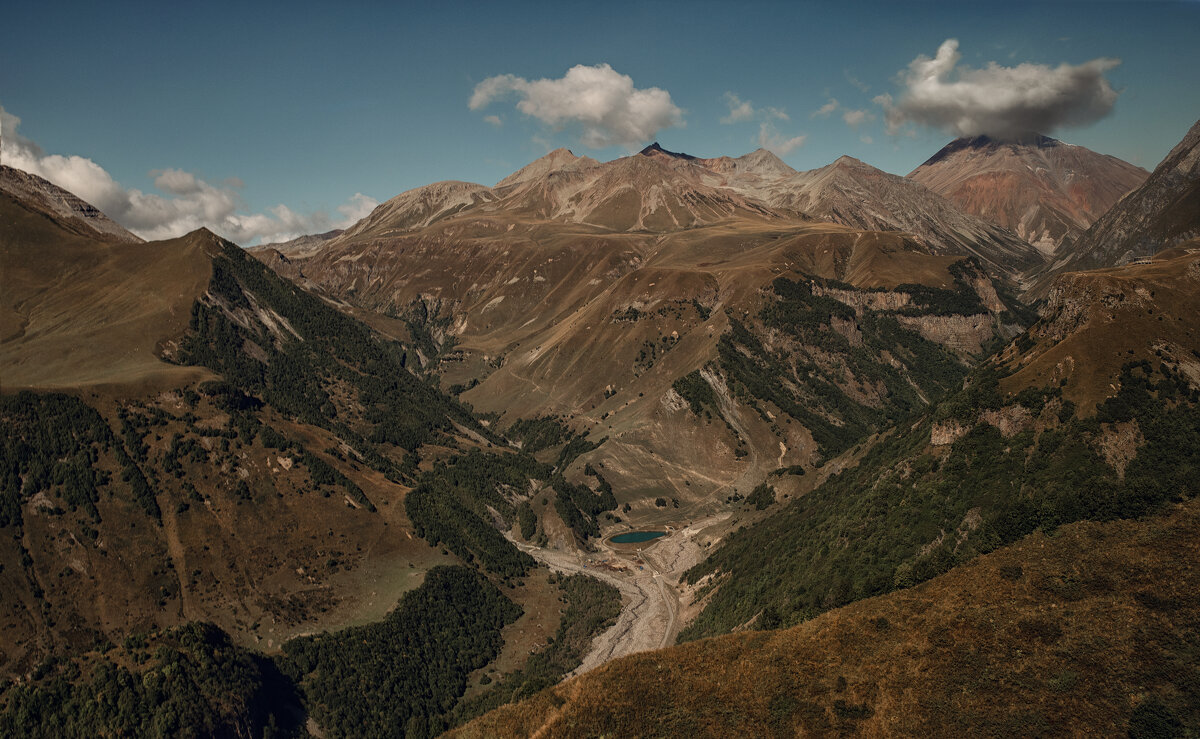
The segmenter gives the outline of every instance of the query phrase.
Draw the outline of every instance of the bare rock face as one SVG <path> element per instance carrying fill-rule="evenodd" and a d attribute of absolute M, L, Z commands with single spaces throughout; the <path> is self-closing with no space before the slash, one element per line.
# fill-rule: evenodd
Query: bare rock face
<path fill-rule="evenodd" d="M 822 297 L 830 297 L 855 308 L 857 312 L 867 309 L 877 311 L 896 311 L 910 306 L 912 301 L 909 293 L 893 291 L 887 291 L 867 292 L 828 287 L 814 283 L 812 287 L 813 294 Z"/>
<path fill-rule="evenodd" d="M 1107 463 L 1114 468 L 1120 478 L 1124 478 L 1125 472 L 1128 465 L 1136 456 L 1138 447 L 1145 441 L 1136 418 L 1129 421 L 1111 424 L 1104 427 L 1094 440 L 1097 450 L 1104 458 Z"/>
<path fill-rule="evenodd" d="M 1032 413 L 1026 408 L 1020 405 L 1011 405 L 995 410 L 988 410 L 981 412 L 979 417 L 981 422 L 991 425 L 997 429 L 1004 438 L 1010 438 L 1030 427 L 1033 421 Z"/>
<path fill-rule="evenodd" d="M 995 329 L 994 317 L 988 313 L 973 315 L 919 316 L 898 316 L 897 320 L 901 326 L 917 331 L 922 337 L 957 351 L 969 354 L 978 354 L 982 351 L 983 345 L 993 337 Z"/>
<path fill-rule="evenodd" d="M 9 194 L 30 209 L 46 214 L 68 230 L 81 235 L 107 242 L 143 243 L 144 240 L 125 229 L 92 205 L 73 194 L 40 177 L 6 165 L 0 165 L 0 191 Z"/>
<path fill-rule="evenodd" d="M 1014 141 L 998 141 L 985 136 L 956 139 L 909 174 L 909 178 L 950 199 L 967 212 L 1012 231 L 1047 254 L 1054 254 L 1064 242 L 1073 241 L 1127 193 L 1141 184 L 1149 174 L 1145 170 L 1116 158 L 1040 135 L 1030 135 Z"/>
<path fill-rule="evenodd" d="M 953 419 L 942 422 L 933 424 L 931 431 L 931 445 L 936 446 L 945 446 L 950 445 L 970 431 L 970 426 L 962 424 Z"/>

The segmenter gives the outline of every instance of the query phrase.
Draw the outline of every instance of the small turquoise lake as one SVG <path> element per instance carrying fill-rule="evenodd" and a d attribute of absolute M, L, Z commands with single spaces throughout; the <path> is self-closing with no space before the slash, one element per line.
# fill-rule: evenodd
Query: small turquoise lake
<path fill-rule="evenodd" d="M 666 535 L 666 531 L 633 531 L 613 536 L 609 542 L 620 544 L 631 543 L 639 543 L 649 541 Z"/>

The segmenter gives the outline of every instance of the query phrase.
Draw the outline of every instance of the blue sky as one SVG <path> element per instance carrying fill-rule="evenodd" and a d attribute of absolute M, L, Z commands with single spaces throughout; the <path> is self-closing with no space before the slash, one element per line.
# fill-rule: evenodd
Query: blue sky
<path fill-rule="evenodd" d="M 198 4 L 184 9 L 167 4 L 9 4 L 0 27 L 0 107 L 20 119 L 19 134 L 43 153 L 86 157 L 122 188 L 166 200 L 206 193 L 242 219 L 229 226 L 243 234 L 270 233 L 279 204 L 288 209 L 277 232 L 335 222 L 368 203 L 441 179 L 462 179 L 490 184 L 557 145 L 603 160 L 623 155 L 650 140 L 590 148 L 582 142 L 586 127 L 567 117 L 554 126 L 516 109 L 524 94 L 518 81 L 478 110 L 467 107 L 476 85 L 500 74 L 523 80 L 560 79 L 575 65 L 608 65 L 637 90 L 660 89 L 675 110 L 654 136 L 667 148 L 702 156 L 739 155 L 758 148 L 764 125 L 784 160 L 797 169 L 819 167 L 846 153 L 888 171 L 904 175 L 955 135 L 915 113 L 899 131 L 888 133 L 880 94 L 902 100 L 908 66 L 919 56 L 933 57 L 946 39 L 958 39 L 958 75 L 965 67 L 1045 65 L 1044 70 L 1114 57 L 1120 65 L 1101 65 L 1116 102 L 1051 135 L 1152 168 L 1200 115 L 1200 2 L 1109 2 L 1014 3 L 602 3 L 380 3 Z M 731 93 L 754 111 L 729 124 Z M 837 109 L 814 117 L 833 98 Z"/>

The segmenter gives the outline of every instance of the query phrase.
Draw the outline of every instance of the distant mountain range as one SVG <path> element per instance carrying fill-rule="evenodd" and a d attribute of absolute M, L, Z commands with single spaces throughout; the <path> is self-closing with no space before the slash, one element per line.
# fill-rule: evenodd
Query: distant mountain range
<path fill-rule="evenodd" d="M 1149 174 L 1144 170 L 1114 157 L 1034 133 L 1015 140 L 994 140 L 985 136 L 954 140 L 906 176 L 951 200 L 964 211 L 1012 231 L 1047 255 L 1054 255 L 1065 242 L 1072 242 L 1124 195 L 1142 183 Z"/>
<path fill-rule="evenodd" d="M 792 222 L 818 218 L 858 229 L 909 233 L 936 254 L 974 256 L 992 275 L 1020 283 L 1029 275 L 1044 273 L 1051 256 L 1062 260 L 1061 245 L 1073 242 L 1095 219 L 1147 176 L 1145 171 L 1117 159 L 1039 135 L 1018 142 L 997 142 L 984 137 L 954 141 L 907 177 L 891 175 L 847 156 L 816 170 L 798 173 L 764 148 L 740 157 L 703 158 L 667 150 L 655 143 L 635 155 L 602 163 L 558 148 L 491 186 L 462 182 L 442 182 L 410 190 L 386 202 L 341 236 L 272 247 L 289 256 L 309 256 L 325 241 L 343 243 L 416 231 L 461 214 L 489 215 L 492 219 L 530 218 L 593 227 L 607 232 L 668 233 L 747 217 L 765 221 Z"/>

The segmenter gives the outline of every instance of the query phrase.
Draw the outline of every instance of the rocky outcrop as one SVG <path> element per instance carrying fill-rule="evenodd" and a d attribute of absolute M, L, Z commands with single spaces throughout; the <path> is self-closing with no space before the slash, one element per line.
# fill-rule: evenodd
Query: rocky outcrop
<path fill-rule="evenodd" d="M 1107 424 L 1101 432 L 1094 438 L 1093 442 L 1097 450 L 1105 460 L 1117 473 L 1119 478 L 1124 478 L 1125 469 L 1137 454 L 1138 447 L 1145 442 L 1136 418 L 1126 422 Z"/>
<path fill-rule="evenodd" d="M 995 328 L 991 314 L 976 314 L 978 315 L 920 316 L 897 316 L 898 321 L 902 327 L 917 331 L 924 338 L 954 350 L 972 354 L 980 354 L 984 345 L 993 337 Z"/>
<path fill-rule="evenodd" d="M 1027 429 L 1032 425 L 1034 419 L 1030 410 L 1020 405 L 1010 405 L 999 409 L 982 411 L 979 415 L 979 420 L 996 428 L 1004 438 L 1010 438 Z"/>
<path fill-rule="evenodd" d="M 889 291 L 871 291 L 835 288 L 828 287 L 814 282 L 810 286 L 813 294 L 820 297 L 829 297 L 852 307 L 860 314 L 865 310 L 880 311 L 896 311 L 911 306 L 911 295 L 903 292 Z"/>
<path fill-rule="evenodd" d="M 954 419 L 932 424 L 930 444 L 934 446 L 944 446 L 952 444 L 967 433 L 970 429 L 970 425 L 965 425 Z"/>
<path fill-rule="evenodd" d="M 1057 278 L 1051 288 L 1042 312 L 1042 320 L 1035 329 L 1040 337 L 1054 341 L 1059 341 L 1078 331 L 1100 310 L 1111 319 L 1112 312 L 1120 308 L 1141 308 L 1149 306 L 1153 300 L 1148 287 L 1116 276 L 1091 273 L 1068 273 Z"/>

